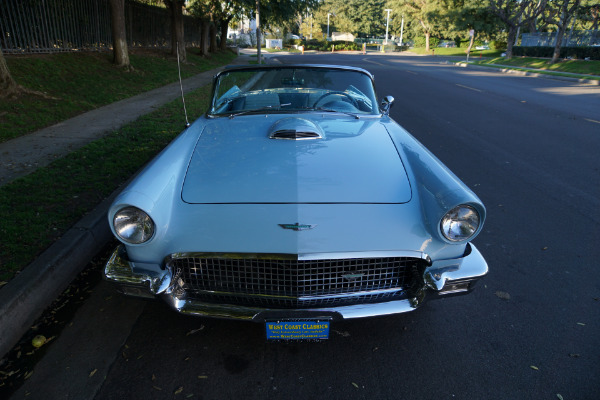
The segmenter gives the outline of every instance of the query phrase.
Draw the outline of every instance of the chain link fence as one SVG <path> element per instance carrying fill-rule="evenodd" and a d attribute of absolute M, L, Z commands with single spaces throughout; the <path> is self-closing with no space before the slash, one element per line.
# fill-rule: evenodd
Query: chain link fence
<path fill-rule="evenodd" d="M 111 20 L 110 15 L 109 0 L 0 0 L 0 45 L 4 53 L 43 53 L 88 50 L 107 50 L 112 48 Z M 170 48 L 171 43 L 170 15 L 167 9 L 125 0 L 125 16 L 128 45 L 134 47 Z M 200 20 L 189 16 L 184 16 L 184 29 L 186 45 L 196 47 L 200 46 Z"/>
<path fill-rule="evenodd" d="M 585 31 L 578 31 L 566 32 L 563 38 L 561 47 L 575 47 L 600 46 L 600 33 L 596 30 L 587 30 Z M 523 33 L 521 39 L 521 46 L 526 47 L 555 47 L 557 36 L 557 32 L 539 32 L 537 33 Z"/>

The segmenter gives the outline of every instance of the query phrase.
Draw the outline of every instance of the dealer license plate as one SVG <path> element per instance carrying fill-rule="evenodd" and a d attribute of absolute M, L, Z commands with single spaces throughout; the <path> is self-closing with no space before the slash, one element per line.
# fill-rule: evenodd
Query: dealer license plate
<path fill-rule="evenodd" d="M 322 321 L 314 320 L 296 320 L 292 321 L 270 321 L 266 322 L 266 335 L 268 340 L 285 340 L 289 341 L 298 340 L 315 340 L 315 341 L 328 339 L 329 335 L 330 321 L 326 320 Z"/>

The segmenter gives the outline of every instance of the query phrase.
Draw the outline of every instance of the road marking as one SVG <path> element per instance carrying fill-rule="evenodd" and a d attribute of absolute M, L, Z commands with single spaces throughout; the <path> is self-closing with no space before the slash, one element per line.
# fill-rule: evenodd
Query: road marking
<path fill-rule="evenodd" d="M 594 123 L 600 124 L 600 121 L 595 120 L 591 119 L 585 118 L 586 121 Z"/>
<path fill-rule="evenodd" d="M 419 74 L 413 71 L 407 70 L 406 71 L 406 72 L 416 75 L 417 75 Z"/>
<path fill-rule="evenodd" d="M 471 90 L 479 92 L 483 92 L 484 91 L 474 88 L 459 84 L 456 84 L 457 86 Z"/>
<path fill-rule="evenodd" d="M 379 63 L 379 62 L 374 61 L 367 58 L 363 58 L 363 61 L 375 64 L 381 66 L 386 67 L 387 65 Z"/>

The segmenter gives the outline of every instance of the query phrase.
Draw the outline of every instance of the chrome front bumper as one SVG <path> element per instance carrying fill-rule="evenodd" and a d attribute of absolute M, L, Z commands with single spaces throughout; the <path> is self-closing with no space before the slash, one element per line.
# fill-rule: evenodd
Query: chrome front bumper
<path fill-rule="evenodd" d="M 290 318 L 321 318 L 337 320 L 395 314 L 411 311 L 422 305 L 425 299 L 445 297 L 469 293 L 477 281 L 488 273 L 488 267 L 483 257 L 474 245 L 468 244 L 466 254 L 460 258 L 433 262 L 425 271 L 423 277 L 425 285 L 414 297 L 401 300 L 325 308 L 301 309 L 272 309 L 208 303 L 192 299 L 186 299 L 185 294 L 172 285 L 172 276 L 169 270 L 156 271 L 149 265 L 135 263 L 136 273 L 133 272 L 133 263 L 129 262 L 124 247 L 120 246 L 115 250 L 106 265 L 104 273 L 105 279 L 115 284 L 119 292 L 129 296 L 145 298 L 161 298 L 177 311 L 183 314 L 218 318 L 248 320 L 259 322 Z"/>

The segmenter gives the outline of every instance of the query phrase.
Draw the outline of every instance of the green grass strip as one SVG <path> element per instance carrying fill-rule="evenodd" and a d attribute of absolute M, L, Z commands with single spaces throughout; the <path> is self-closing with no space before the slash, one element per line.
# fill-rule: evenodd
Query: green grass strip
<path fill-rule="evenodd" d="M 549 72 L 565 74 L 564 76 L 570 76 L 567 74 L 575 74 L 600 75 L 600 61 L 570 60 L 566 60 L 560 61 L 554 64 L 550 64 L 550 60 L 537 58 L 523 57 L 514 57 L 510 59 L 503 57 L 498 57 L 481 61 L 476 61 L 475 64 L 500 68 L 509 67 L 512 69 L 527 71 L 525 68 L 531 68 Z"/>
<path fill-rule="evenodd" d="M 121 129 L 78 150 L 29 175 L 0 188 L 0 282 L 9 280 L 63 234 L 85 214 L 92 210 L 160 151 L 180 133 L 184 125 L 180 98 L 126 126 Z M 210 87 L 206 86 L 186 96 L 186 103 L 190 120 L 194 120 L 208 109 Z"/>
<path fill-rule="evenodd" d="M 112 53 L 89 52 L 15 56 L 10 55 L 5 57 L 13 78 L 22 86 L 46 95 L 24 94 L 18 98 L 0 101 L 0 142 L 24 135 L 65 120 L 87 111 L 178 81 L 177 59 L 163 50 L 133 50 L 130 55 L 133 72 L 115 66 L 111 61 Z M 187 49 L 187 63 L 180 64 L 183 79 L 231 62 L 237 56 L 230 51 L 214 53 L 210 58 L 204 58 L 199 55 L 197 49 Z"/>

